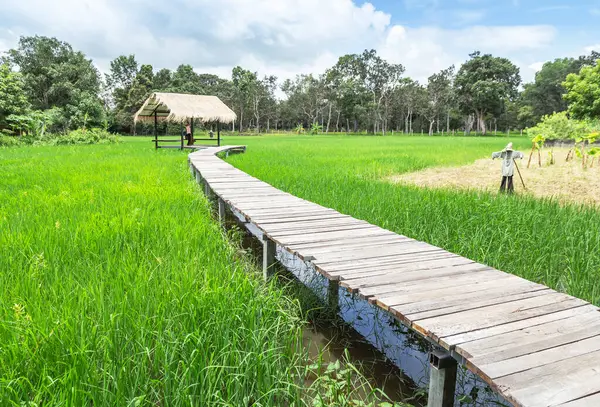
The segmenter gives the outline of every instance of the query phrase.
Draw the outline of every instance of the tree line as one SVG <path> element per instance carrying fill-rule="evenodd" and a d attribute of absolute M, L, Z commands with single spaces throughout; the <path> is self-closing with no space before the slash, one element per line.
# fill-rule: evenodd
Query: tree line
<path fill-rule="evenodd" d="M 508 59 L 478 52 L 472 53 L 460 67 L 451 66 L 430 76 L 425 84 L 405 76 L 405 66 L 384 60 L 373 50 L 341 56 L 337 63 L 320 75 L 303 74 L 281 82 L 274 76 L 263 76 L 238 66 L 233 68 L 230 79 L 204 73 L 197 73 L 191 65 L 183 64 L 174 70 L 166 69 L 155 70 L 150 64 L 140 64 L 133 55 L 119 56 L 110 63 L 110 71 L 102 75 L 90 59 L 67 43 L 52 37 L 21 37 L 17 47 L 6 52 L 0 59 L 0 128 L 7 132 L 42 126 L 61 131 L 89 126 L 101 126 L 115 132 L 134 134 L 133 115 L 151 93 L 155 91 L 211 95 L 216 95 L 236 112 L 238 119 L 231 130 L 242 132 L 300 131 L 311 128 L 326 132 L 418 133 L 451 132 L 479 132 L 517 130 L 534 126 L 545 115 L 568 110 L 565 82 L 570 74 L 577 74 L 584 68 L 594 68 L 600 56 L 597 52 L 575 58 L 561 58 L 544 64 L 532 83 L 523 84 L 518 67 Z"/>

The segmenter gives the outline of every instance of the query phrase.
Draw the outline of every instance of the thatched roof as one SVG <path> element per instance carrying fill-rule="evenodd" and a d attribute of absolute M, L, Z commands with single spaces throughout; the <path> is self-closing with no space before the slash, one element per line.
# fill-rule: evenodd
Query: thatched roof
<path fill-rule="evenodd" d="M 216 96 L 210 96 L 172 93 L 157 93 L 152 94 L 134 116 L 134 121 L 154 121 L 155 112 L 159 121 L 184 122 L 192 118 L 200 120 L 203 122 L 212 122 L 231 123 L 237 119 L 236 114 L 228 107 Z"/>

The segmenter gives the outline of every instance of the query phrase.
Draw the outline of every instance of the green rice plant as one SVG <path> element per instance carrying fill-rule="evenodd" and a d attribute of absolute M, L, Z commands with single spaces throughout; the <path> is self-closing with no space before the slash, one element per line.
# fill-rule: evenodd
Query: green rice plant
<path fill-rule="evenodd" d="M 299 388 L 305 356 L 300 345 L 302 323 L 297 303 L 274 286 L 266 286 L 247 257 L 234 247 L 210 213 L 210 206 L 189 174 L 185 154 L 175 151 L 155 151 L 145 139 L 139 142 L 106 145 L 26 147 L 0 150 L 0 405 L 189 406 L 300 405 Z"/>
<path fill-rule="evenodd" d="M 600 291 L 597 282 L 600 278 L 600 230 L 589 225 L 600 224 L 600 214 L 597 208 L 581 205 L 564 205 L 552 200 L 520 196 L 509 197 L 480 192 L 422 188 L 387 182 L 386 177 L 434 166 L 456 166 L 470 163 L 502 148 L 506 143 L 505 139 L 460 137 L 436 138 L 409 136 L 390 137 L 306 136 L 282 137 L 271 136 L 258 138 L 227 138 L 228 143 L 249 145 L 245 155 L 230 156 L 228 160 L 237 167 L 285 191 L 404 235 L 426 242 L 499 269 L 551 287 L 600 305 Z M 515 149 L 527 148 L 529 140 L 517 139 Z"/>

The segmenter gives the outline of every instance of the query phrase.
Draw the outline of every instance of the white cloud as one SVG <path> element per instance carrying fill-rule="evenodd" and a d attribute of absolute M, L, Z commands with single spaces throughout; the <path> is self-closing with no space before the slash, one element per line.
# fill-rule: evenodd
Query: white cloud
<path fill-rule="evenodd" d="M 546 62 L 536 62 L 532 64 L 528 66 L 528 67 L 536 73 L 540 71 L 545 63 Z"/>
<path fill-rule="evenodd" d="M 593 51 L 600 52 L 600 44 L 594 44 L 596 45 L 591 45 L 584 48 L 584 49 L 587 53 L 591 53 Z"/>
<path fill-rule="evenodd" d="M 182 63 L 192 64 L 198 72 L 209 72 L 228 76 L 233 66 L 240 65 L 263 74 L 274 74 L 284 79 L 299 73 L 321 73 L 343 54 L 360 52 L 367 48 L 376 48 L 381 55 L 405 66 L 408 74 L 422 81 L 433 73 L 450 65 L 463 63 L 472 51 L 476 50 L 522 60 L 522 69 L 546 57 L 549 47 L 557 33 L 551 26 L 473 26 L 456 29 L 444 29 L 434 26 L 408 27 L 391 24 L 391 16 L 377 9 L 370 3 L 358 5 L 352 0 L 215 0 L 173 0 L 167 5 L 157 0 L 78 0 L 20 0 L 5 2 L 0 23 L 0 51 L 16 45 L 18 35 L 40 35 L 55 36 L 82 50 L 104 71 L 108 69 L 110 60 L 121 54 L 135 53 L 139 62 L 152 64 L 156 68 L 175 68 Z M 412 7 L 437 7 L 438 0 L 421 1 L 405 0 L 406 5 Z M 475 20 L 479 16 L 472 12 L 470 19 Z"/>

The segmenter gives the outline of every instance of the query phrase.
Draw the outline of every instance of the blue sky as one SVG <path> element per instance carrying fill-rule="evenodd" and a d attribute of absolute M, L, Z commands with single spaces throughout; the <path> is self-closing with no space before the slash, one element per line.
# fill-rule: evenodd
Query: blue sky
<path fill-rule="evenodd" d="M 15 46 L 20 36 L 37 34 L 58 37 L 84 52 L 105 72 L 111 60 L 122 54 L 135 54 L 139 62 L 150 63 L 156 68 L 175 68 L 182 63 L 192 64 L 197 71 L 229 76 L 232 68 L 237 65 L 285 79 L 300 73 L 321 73 L 345 53 L 354 53 L 373 48 L 390 61 L 403 64 L 408 75 L 423 82 L 433 73 L 452 65 L 460 65 L 474 49 L 509 58 L 518 66 L 525 81 L 531 81 L 543 62 L 560 57 L 575 57 L 600 48 L 600 0 L 372 0 L 368 2 L 360 0 L 172 0 L 167 3 L 161 0 L 0 0 L 0 52 Z"/>

